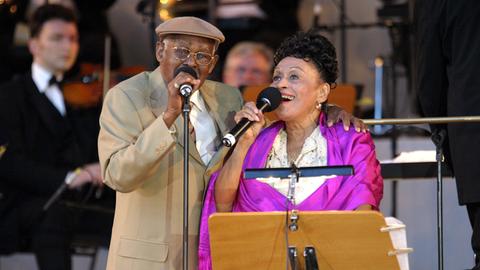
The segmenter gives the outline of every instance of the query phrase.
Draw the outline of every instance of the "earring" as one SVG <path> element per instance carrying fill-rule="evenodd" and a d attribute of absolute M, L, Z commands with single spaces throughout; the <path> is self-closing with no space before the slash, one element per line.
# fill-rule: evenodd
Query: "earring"
<path fill-rule="evenodd" d="M 315 107 L 317 110 L 321 110 L 322 104 L 322 103 L 317 101 L 317 103 Z"/>

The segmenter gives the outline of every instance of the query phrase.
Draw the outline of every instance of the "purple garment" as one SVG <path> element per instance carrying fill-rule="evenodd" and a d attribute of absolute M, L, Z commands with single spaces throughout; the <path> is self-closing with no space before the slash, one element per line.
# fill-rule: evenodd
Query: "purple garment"
<path fill-rule="evenodd" d="M 294 207 L 289 203 L 289 209 L 293 208 L 304 211 L 335 210 L 353 210 L 364 204 L 370 204 L 377 210 L 383 194 L 383 179 L 380 172 L 380 165 L 376 157 L 373 141 L 368 133 L 358 133 L 352 128 L 348 131 L 343 130 L 343 124 L 337 124 L 329 128 L 325 125 L 323 114 L 319 120 L 320 131 L 327 141 L 327 165 L 353 165 L 355 174 L 351 176 L 340 176 L 327 179 L 318 189 L 302 202 Z M 232 212 L 252 212 L 275 211 L 285 211 L 286 197 L 266 183 L 251 179 L 247 180 L 241 177 L 237 193 L 237 197 L 233 205 Z M 204 201 L 200 227 L 199 252 L 199 270 L 205 270 L 212 269 L 211 261 L 208 226 L 208 217 L 216 211 L 214 192 L 215 182 L 220 172 L 216 172 L 211 177 Z M 243 164 L 243 170 L 253 168 L 264 168 L 269 153 L 276 137 L 280 130 L 284 128 L 284 122 L 278 121 L 262 131 L 248 151 Z"/>

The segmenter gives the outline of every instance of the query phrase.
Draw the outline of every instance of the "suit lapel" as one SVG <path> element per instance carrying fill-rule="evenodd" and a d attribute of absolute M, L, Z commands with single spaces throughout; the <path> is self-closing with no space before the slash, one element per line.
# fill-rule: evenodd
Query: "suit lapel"
<path fill-rule="evenodd" d="M 38 113 L 39 116 L 49 130 L 53 134 L 57 134 L 66 128 L 65 124 L 66 124 L 64 117 L 60 113 L 44 94 L 39 92 L 30 75 L 29 74 L 25 81 L 26 83 L 25 88 L 28 96 L 34 108 Z"/>
<path fill-rule="evenodd" d="M 72 125 L 69 116 L 64 117 L 60 113 L 45 95 L 39 92 L 30 75 L 24 79 L 26 95 L 29 100 L 29 104 L 32 104 L 31 108 L 27 108 L 28 114 L 35 114 L 31 117 L 38 119 L 49 133 L 52 141 L 56 142 L 51 144 L 58 148 L 51 150 L 53 151 L 57 151 L 58 158 L 70 166 L 75 166 L 81 163 L 82 157 L 82 152 L 78 144 L 77 138 Z M 34 142 L 38 134 L 36 132 L 32 132 L 32 137 L 28 139 Z"/>
<path fill-rule="evenodd" d="M 164 80 L 161 75 L 159 68 L 157 67 L 154 71 L 149 73 L 145 73 L 148 78 L 149 84 L 147 88 L 149 92 L 150 100 L 150 107 L 152 111 L 156 118 L 160 117 L 165 110 L 167 106 L 168 98 L 168 91 L 165 84 Z"/>
<path fill-rule="evenodd" d="M 149 74 L 149 81 L 150 85 L 149 88 L 151 92 L 150 95 L 150 105 L 152 109 L 152 113 L 157 117 L 161 117 L 167 106 L 168 98 L 168 90 L 166 86 L 165 82 L 160 72 L 159 67 Z M 177 131 L 175 135 L 177 143 L 183 148 L 184 147 L 183 136 L 184 132 L 183 128 L 184 122 L 182 116 L 178 116 L 173 125 Z M 195 142 L 189 135 L 189 152 L 190 156 L 203 165 L 203 162 L 196 148 Z"/>

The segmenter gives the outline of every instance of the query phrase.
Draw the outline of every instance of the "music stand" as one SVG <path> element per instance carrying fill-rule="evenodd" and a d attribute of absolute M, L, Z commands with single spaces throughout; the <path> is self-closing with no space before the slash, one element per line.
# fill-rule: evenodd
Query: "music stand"
<path fill-rule="evenodd" d="M 399 253 L 393 247 L 383 215 L 375 211 L 324 211 L 314 212 L 299 212 L 298 227 L 296 231 L 288 231 L 289 247 L 295 247 L 298 253 L 303 254 L 306 247 L 314 247 L 318 263 L 318 269 L 324 270 L 359 269 L 399 269 L 399 264 L 395 255 Z M 285 232 L 286 212 L 250 212 L 248 213 L 216 213 L 209 218 L 210 240 L 213 270 L 255 269 L 285 269 L 287 262 Z M 296 260 L 300 266 L 298 269 L 307 269 L 303 259 Z"/>

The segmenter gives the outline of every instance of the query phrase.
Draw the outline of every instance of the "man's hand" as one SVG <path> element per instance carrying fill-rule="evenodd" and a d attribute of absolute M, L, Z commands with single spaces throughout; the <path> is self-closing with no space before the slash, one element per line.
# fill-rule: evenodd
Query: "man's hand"
<path fill-rule="evenodd" d="M 88 164 L 84 166 L 69 185 L 68 187 L 71 189 L 77 188 L 82 186 L 85 184 L 90 183 L 93 185 L 98 186 L 102 186 L 103 184 L 100 167 L 99 163 L 91 163 L 93 164 Z"/>
<path fill-rule="evenodd" d="M 334 124 L 342 120 L 345 131 L 349 131 L 350 125 L 352 122 L 357 132 L 362 132 L 366 133 L 368 131 L 368 127 L 364 123 L 362 120 L 345 111 L 341 108 L 335 105 L 331 105 L 327 107 L 327 113 L 328 117 L 327 122 L 328 127 L 330 127 Z"/>
<path fill-rule="evenodd" d="M 168 90 L 168 102 L 166 110 L 163 115 L 163 119 L 169 129 L 173 123 L 176 119 L 181 113 L 183 104 L 182 97 L 179 92 L 180 85 L 187 83 L 192 85 L 195 92 L 200 86 L 200 79 L 195 79 L 189 74 L 184 72 L 180 72 L 173 80 L 169 82 L 167 86 Z"/>

